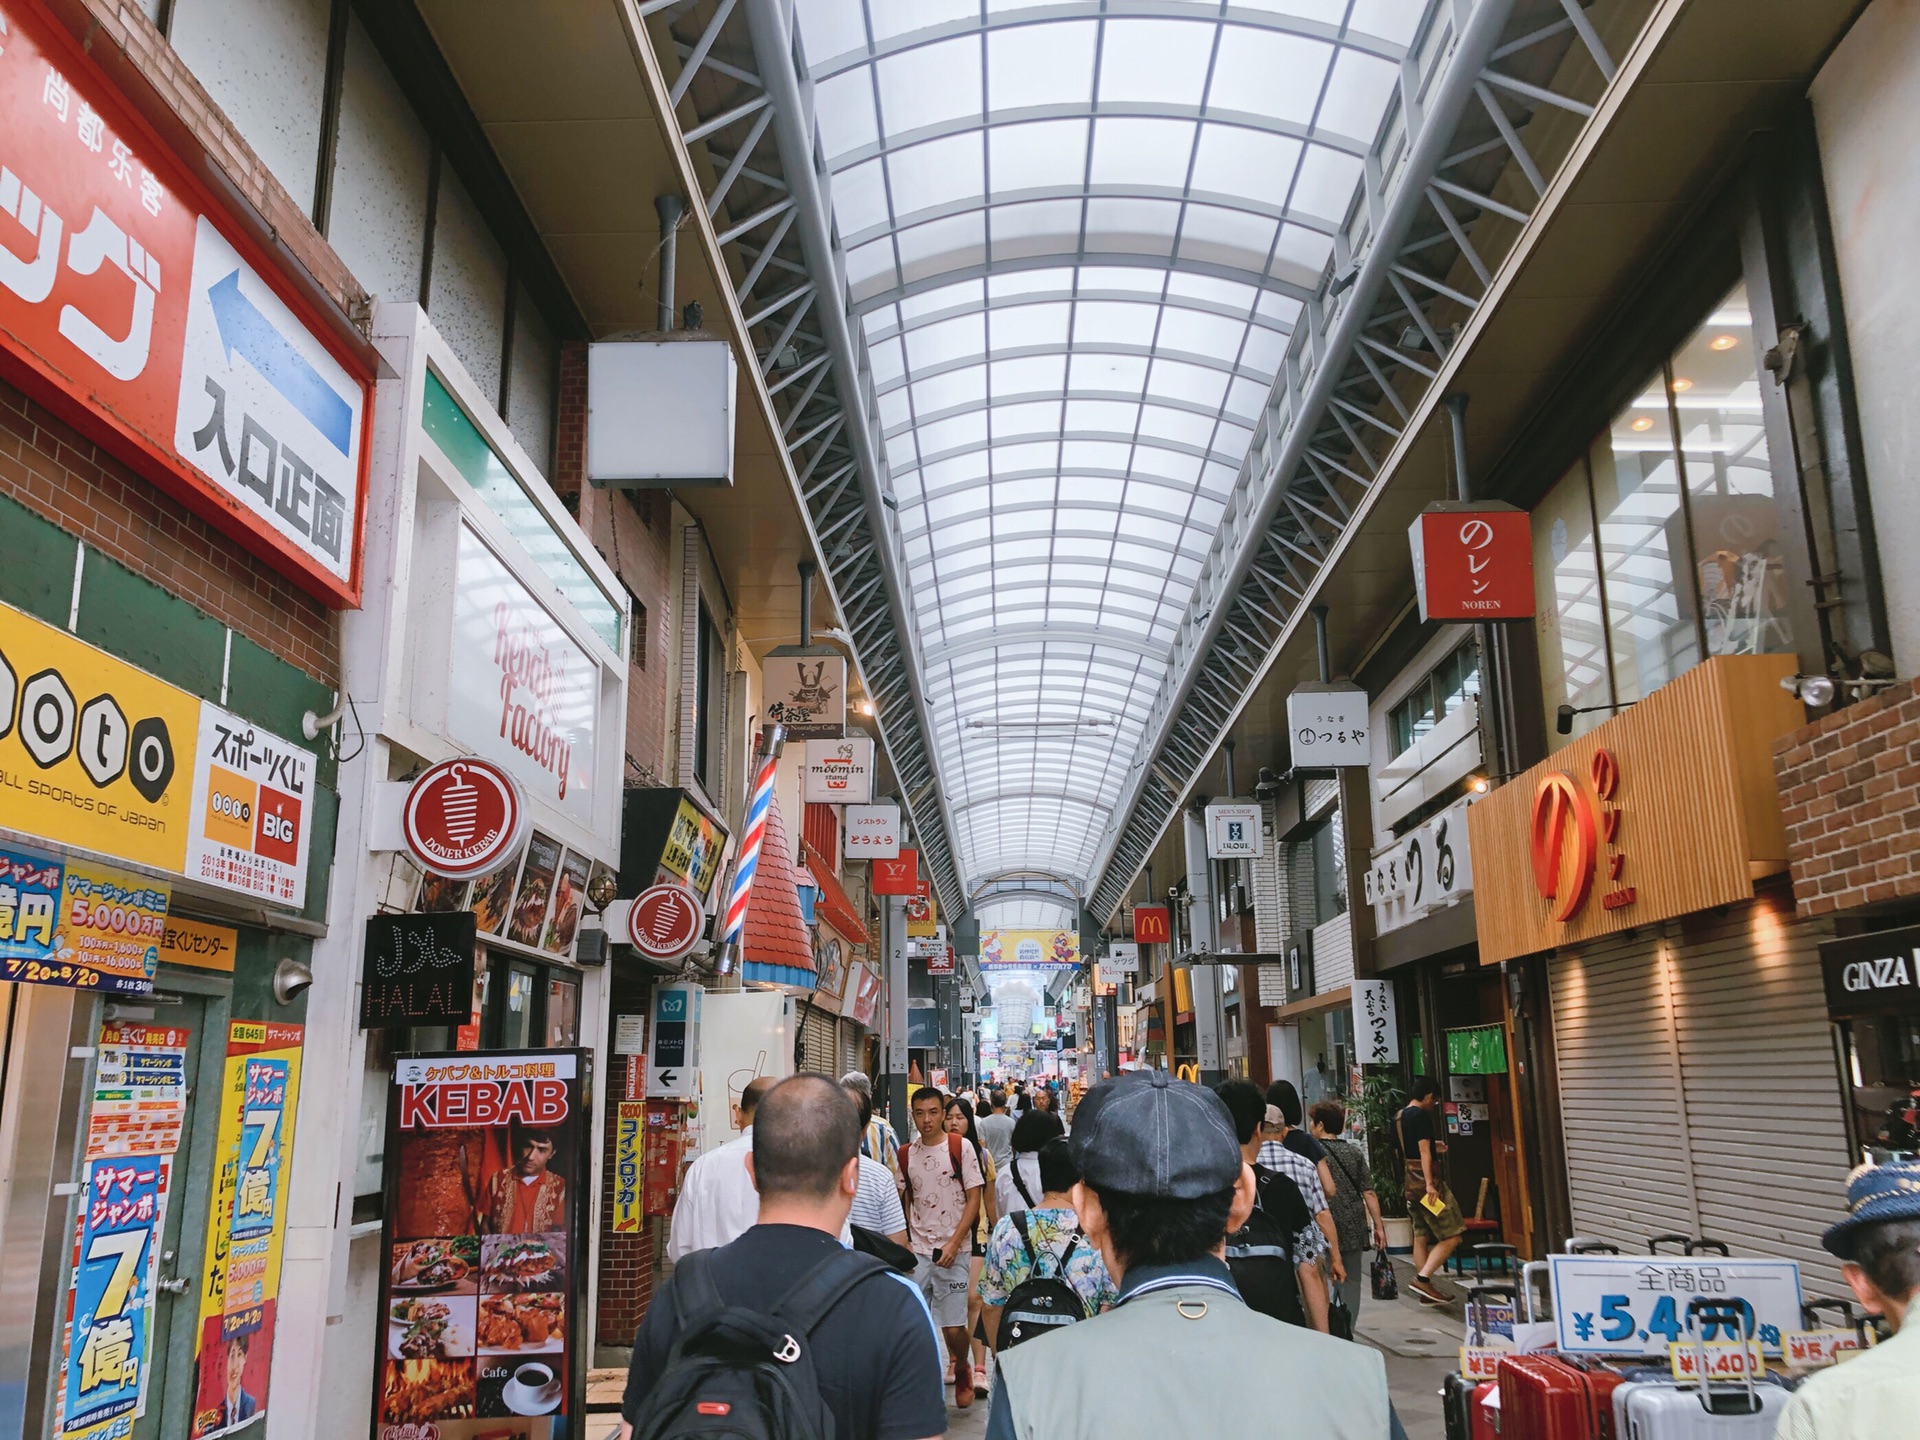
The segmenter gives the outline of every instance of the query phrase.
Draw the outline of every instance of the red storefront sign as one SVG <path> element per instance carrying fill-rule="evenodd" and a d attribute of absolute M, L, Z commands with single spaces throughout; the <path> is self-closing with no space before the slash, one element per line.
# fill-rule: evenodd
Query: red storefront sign
<path fill-rule="evenodd" d="M 0 373 L 25 386 L 206 518 L 330 604 L 358 604 L 372 378 L 317 324 L 303 320 L 270 264 L 220 212 L 212 196 L 117 94 L 67 32 L 32 0 L 0 0 L 0 332 Z"/>
<path fill-rule="evenodd" d="M 444 761 L 429 768 L 414 781 L 406 797 L 402 813 L 403 838 L 416 861 L 431 873 L 455 879 L 465 879 L 491 873 L 516 852 L 525 836 L 529 815 L 518 785 L 506 771 L 490 762 L 471 757 Z"/>
<path fill-rule="evenodd" d="M 1583 787 L 1576 776 L 1560 771 L 1547 771 L 1537 782 L 1530 813 L 1530 851 L 1536 887 L 1542 898 L 1552 902 L 1551 919 L 1564 923 L 1581 912 L 1602 869 L 1607 885 L 1600 904 L 1607 910 L 1623 909 L 1637 901 L 1637 887 L 1629 883 L 1613 884 L 1626 879 L 1627 856 L 1620 839 L 1622 808 L 1615 800 L 1620 782 L 1620 764 L 1612 750 L 1598 749 L 1590 759 L 1587 778 L 1591 788 Z"/>
<path fill-rule="evenodd" d="M 1163 905 L 1136 905 L 1133 910 L 1133 938 L 1137 944 L 1171 944 L 1171 930 L 1168 909 Z"/>
<path fill-rule="evenodd" d="M 699 901 L 690 891 L 676 884 L 664 883 L 650 887 L 633 902 L 629 914 L 626 939 L 633 947 L 650 958 L 662 961 L 676 960 L 687 954 L 699 937 L 704 921 L 704 915 Z"/>
<path fill-rule="evenodd" d="M 895 858 L 875 857 L 872 862 L 871 889 L 873 894 L 882 895 L 914 896 L 920 892 L 916 849 L 901 849 Z"/>
<path fill-rule="evenodd" d="M 1486 621 L 1531 618 L 1535 613 L 1530 517 L 1527 513 L 1498 502 L 1446 502 L 1430 506 L 1416 518 L 1409 535 L 1422 621 Z"/>
<path fill-rule="evenodd" d="M 951 976 L 957 973 L 957 954 L 952 946 L 942 946 L 927 956 L 927 973 L 932 976 Z"/>

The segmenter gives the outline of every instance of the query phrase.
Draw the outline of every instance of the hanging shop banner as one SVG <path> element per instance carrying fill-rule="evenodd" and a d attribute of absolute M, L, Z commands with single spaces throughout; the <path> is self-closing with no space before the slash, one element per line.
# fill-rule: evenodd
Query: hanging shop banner
<path fill-rule="evenodd" d="M 160 947 L 160 962 L 229 973 L 234 971 L 239 938 L 238 931 L 231 927 L 210 924 L 170 914 L 166 920 Z"/>
<path fill-rule="evenodd" d="M 1410 528 L 1409 537 L 1421 621 L 1487 621 L 1527 619 L 1535 615 L 1532 539 L 1529 514 L 1503 502 L 1436 502 L 1421 513 Z"/>
<path fill-rule="evenodd" d="M 1205 816 L 1208 859 L 1258 858 L 1264 854 L 1262 808 L 1258 803 L 1236 802 L 1216 802 L 1205 806 Z"/>
<path fill-rule="evenodd" d="M 1318 682 L 1301 685 L 1288 695 L 1287 707 L 1292 766 L 1296 770 L 1366 767 L 1372 759 L 1367 693 L 1357 686 Z"/>
<path fill-rule="evenodd" d="M 926 969 L 929 976 L 954 976 L 957 970 L 957 954 L 950 945 L 940 945 L 927 955 Z"/>
<path fill-rule="evenodd" d="M 875 857 L 870 876 L 871 894 L 880 895 L 913 897 L 919 891 L 918 851 L 911 849 L 900 849 L 893 858 Z"/>
<path fill-rule="evenodd" d="M 860 1025 L 869 1029 L 873 1028 L 881 996 L 881 981 L 877 968 L 863 961 L 855 966 L 849 982 L 849 1002 L 843 1012 L 855 1020 Z"/>
<path fill-rule="evenodd" d="M 1051 970 L 1076 968 L 1080 961 L 1078 932 L 1070 930 L 983 930 L 981 934 L 980 967 L 984 972 L 1022 970 Z"/>
<path fill-rule="evenodd" d="M 1467 839 L 1466 809 L 1481 797 L 1465 795 L 1377 854 L 1363 878 L 1366 899 L 1375 909 L 1376 934 L 1386 934 L 1404 927 L 1469 895 L 1473 890 L 1471 852 Z"/>
<path fill-rule="evenodd" d="M 0 180 L 0 207 L 24 233 L 0 249 L 0 331 L 13 358 L 60 392 L 119 453 L 214 523 L 336 606 L 358 604 L 370 377 L 344 363 L 318 324 L 308 325 L 283 298 L 270 264 L 255 265 L 209 192 L 147 133 L 75 40 L 31 4 L 8 0 L 0 10 L 0 133 L 7 136 L 7 168 Z"/>
<path fill-rule="evenodd" d="M 157 1263 L 172 1161 L 157 1154 L 88 1161 L 83 1173 L 77 1241 L 72 1262 L 62 1359 L 63 1379 L 59 1398 L 57 1432 L 64 1440 L 127 1440 L 146 1404 L 146 1379 L 153 1357 L 152 1317 Z"/>
<path fill-rule="evenodd" d="M 1136 905 L 1132 911 L 1133 936 L 1136 944 L 1171 944 L 1171 928 L 1168 908 L 1164 905 Z"/>
<path fill-rule="evenodd" d="M 710 896 L 721 866 L 728 835 L 726 829 L 699 809 L 690 799 L 682 795 L 671 821 L 660 862 L 660 869 L 691 888 L 703 901 Z"/>
<path fill-rule="evenodd" d="M 1357 980 L 1352 983 L 1352 1003 L 1355 1039 L 1355 1057 L 1360 1063 L 1377 1065 L 1398 1063 L 1400 1054 L 1393 982 L 1389 980 Z"/>
<path fill-rule="evenodd" d="M 841 739 L 810 740 L 805 743 L 803 770 L 803 800 L 811 803 L 866 804 L 872 799 L 874 740 L 864 735 L 852 735 Z"/>
<path fill-rule="evenodd" d="M 138 996 L 152 995 L 170 896 L 167 884 L 91 863 L 71 862 L 22 847 L 0 847 L 0 979 Z"/>
<path fill-rule="evenodd" d="M 464 1025 L 471 1019 L 477 933 L 474 914 L 468 912 L 416 915 L 376 914 L 366 924 L 360 1020 L 361 1029 L 449 1024 Z"/>
<path fill-rule="evenodd" d="M 195 1389 L 189 1440 L 205 1440 L 240 1429 L 265 1412 L 277 1318 L 278 1286 L 289 1203 L 288 1186 L 298 1096 L 304 1026 L 234 1020 L 230 1026 L 220 1105 L 195 1347 Z"/>
<path fill-rule="evenodd" d="M 643 1218 L 646 1102 L 642 1101 L 621 1101 L 616 1103 L 615 1139 L 613 1161 L 613 1234 L 639 1234 Z"/>
<path fill-rule="evenodd" d="M 893 804 L 855 805 L 850 804 L 845 813 L 844 853 L 848 861 L 897 859 L 900 852 L 900 808 Z"/>
<path fill-rule="evenodd" d="M 581 1321 L 585 1285 L 590 1053 L 578 1049 L 525 1052 L 457 1052 L 396 1057 L 389 1100 L 381 1315 L 375 1362 L 373 1440 L 416 1440 L 427 1435 L 552 1440 L 578 1435 L 585 1398 Z"/>
<path fill-rule="evenodd" d="M 139 1156 L 172 1156 L 181 1144 L 187 1101 L 186 1069 L 188 1029 L 110 1020 L 102 1025 L 96 1052 L 94 1091 L 90 1108 L 85 1157 L 89 1160 Z"/>
<path fill-rule="evenodd" d="M 589 830 L 592 826 L 600 668 L 471 529 L 460 527 L 455 579 L 454 622 L 447 733 L 473 752 L 502 764 L 532 795 Z"/>
<path fill-rule="evenodd" d="M 1115 974 L 1137 974 L 1139 970 L 1139 942 L 1109 941 L 1107 948 L 1107 955 L 1101 962 L 1102 968 Z"/>
<path fill-rule="evenodd" d="M 766 719 L 783 726 L 789 739 L 842 739 L 846 728 L 847 660 L 837 652 L 788 654 L 776 649 L 761 663 Z"/>
<path fill-rule="evenodd" d="M 184 873 L 194 880 L 292 909 L 304 908 L 317 763 L 315 755 L 211 704 L 202 703 L 193 784 L 193 804 Z"/>

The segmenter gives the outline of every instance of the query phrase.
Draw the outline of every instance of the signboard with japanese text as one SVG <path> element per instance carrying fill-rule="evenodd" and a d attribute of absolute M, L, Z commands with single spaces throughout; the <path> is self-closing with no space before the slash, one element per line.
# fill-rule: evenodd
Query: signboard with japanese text
<path fill-rule="evenodd" d="M 703 901 L 709 897 L 720 867 L 728 835 L 725 829 L 703 813 L 683 795 L 671 821 L 660 863 L 661 868 L 693 890 Z"/>
<path fill-rule="evenodd" d="M 1259 858 L 1264 854 L 1262 808 L 1258 803 L 1240 802 L 1213 802 L 1205 807 L 1207 856 L 1211 859 Z"/>
<path fill-rule="evenodd" d="M 1288 695 L 1287 708 L 1292 767 L 1296 770 L 1365 767 L 1372 758 L 1367 692 L 1353 685 L 1319 682 L 1301 685 Z"/>
<path fill-rule="evenodd" d="M 162 962 L 230 973 L 234 970 L 239 938 L 238 931 L 231 927 L 210 924 L 170 914 L 166 920 L 161 942 L 159 958 Z"/>
<path fill-rule="evenodd" d="M 1421 621 L 1494 621 L 1532 618 L 1536 612 L 1530 515 L 1504 502 L 1440 502 L 1430 506 L 1417 517 L 1408 531 Z"/>
<path fill-rule="evenodd" d="M 646 1102 L 616 1101 L 615 1142 L 612 1162 L 614 1179 L 613 1200 L 613 1234 L 639 1234 L 643 1218 Z"/>
<path fill-rule="evenodd" d="M 696 1095 L 701 1062 L 700 1037 L 704 989 L 696 984 L 657 985 L 653 998 L 653 1044 L 650 1056 L 646 1094 L 649 1099 L 693 1099 Z"/>
<path fill-rule="evenodd" d="M 522 1440 L 570 1440 L 580 1434 L 585 1375 L 582 1324 L 588 1261 L 585 1220 L 590 1187 L 591 1052 L 552 1049 L 522 1052 L 475 1051 L 396 1056 L 388 1099 L 380 1319 L 374 1338 L 372 1440 L 499 1436 Z"/>
<path fill-rule="evenodd" d="M 1139 970 L 1139 942 L 1109 941 L 1107 948 L 1107 955 L 1101 962 L 1102 968 L 1117 974 L 1137 974 Z"/>
<path fill-rule="evenodd" d="M 202 703 L 196 752 L 185 873 L 191 879 L 295 910 L 304 907 L 317 767 L 317 756 L 207 702 Z"/>
<path fill-rule="evenodd" d="M 930 880 L 924 875 L 918 879 L 915 893 L 906 898 L 907 936 L 924 939 L 934 937 L 940 930 L 937 903 L 932 891 Z"/>
<path fill-rule="evenodd" d="M 1070 930 L 983 930 L 981 934 L 980 967 L 983 972 L 1069 969 L 1077 967 L 1080 961 L 1078 932 Z"/>
<path fill-rule="evenodd" d="M 59 397 L 59 407 L 194 509 L 337 607 L 359 603 L 370 378 L 319 324 L 308 324 L 288 302 L 270 263 L 257 264 L 211 194 L 135 116 L 72 37 L 31 3 L 9 0 L 0 7 L 0 131 L 8 140 L 0 207 L 23 234 L 0 246 L 0 329 L 11 366 L 31 372 Z"/>
<path fill-rule="evenodd" d="M 900 808 L 893 804 L 855 805 L 850 803 L 845 813 L 844 853 L 848 861 L 898 858 L 900 847 Z"/>
<path fill-rule="evenodd" d="M 927 973 L 931 976 L 953 976 L 957 970 L 957 954 L 950 945 L 938 945 L 927 955 L 926 962 Z"/>
<path fill-rule="evenodd" d="M 1362 877 L 1366 899 L 1374 908 L 1377 935 L 1396 931 L 1473 892 L 1471 852 L 1467 839 L 1466 811 L 1481 797 L 1469 795 L 1460 798 L 1375 855 L 1372 864 Z"/>
<path fill-rule="evenodd" d="M 454 618 L 447 733 L 473 752 L 501 764 L 534 797 L 588 829 L 592 828 L 600 670 L 595 662 L 472 530 L 462 525 L 459 534 L 454 584 Z"/>
<path fill-rule="evenodd" d="M 69 1287 L 58 1430 L 62 1440 L 126 1440 L 147 1402 L 147 1374 L 153 1358 L 153 1305 L 159 1243 L 163 1228 L 172 1161 L 157 1154 L 88 1161 L 83 1173 L 78 1231 Z"/>
<path fill-rule="evenodd" d="M 864 1027 L 872 1029 L 878 1012 L 882 986 L 878 970 L 870 964 L 862 962 L 854 967 L 849 981 L 848 1000 L 843 1012 Z"/>
<path fill-rule="evenodd" d="M 226 1066 L 221 1086 L 206 1247 L 200 1271 L 199 1320 L 195 1336 L 195 1386 L 189 1440 L 205 1440 L 240 1429 L 265 1412 L 277 1318 L 279 1278 L 288 1210 L 288 1186 L 304 1033 L 300 1024 L 230 1021 Z"/>
<path fill-rule="evenodd" d="M 190 1030 L 113 1019 L 102 1024 L 96 1054 L 94 1092 L 89 1113 L 85 1158 L 91 1160 L 137 1155 L 170 1156 L 178 1149 L 182 1138 L 187 1105 L 187 1048 Z"/>
<path fill-rule="evenodd" d="M 1351 992 L 1355 1041 L 1355 1059 L 1363 1065 L 1395 1064 L 1399 1061 L 1400 1053 L 1393 984 L 1391 980 L 1354 980 Z"/>
<path fill-rule="evenodd" d="M 762 661 L 762 681 L 766 718 L 783 726 L 789 739 L 840 739 L 846 731 L 847 660 L 836 651 L 790 654 L 775 650 Z"/>
<path fill-rule="evenodd" d="M 1567 1353 L 1666 1356 L 1671 1345 L 1689 1337 L 1687 1310 L 1694 1298 L 1746 1304 L 1753 1318 L 1753 1336 L 1768 1356 L 1782 1356 L 1784 1336 L 1802 1328 L 1800 1273 L 1795 1261 L 1713 1257 L 1680 1258 L 1648 1256 L 1554 1255 L 1548 1261 L 1557 1347 Z M 1741 1335 L 1704 1333 L 1705 1340 L 1739 1340 Z"/>
<path fill-rule="evenodd" d="M 91 863 L 64 860 L 22 847 L 0 847 L 0 979 L 130 995 L 152 995 L 171 892 L 166 884 Z"/>
<path fill-rule="evenodd" d="M 855 734 L 840 739 L 810 740 L 805 743 L 803 769 L 803 800 L 810 803 L 865 804 L 871 801 L 873 784 L 874 741 L 869 737 Z"/>

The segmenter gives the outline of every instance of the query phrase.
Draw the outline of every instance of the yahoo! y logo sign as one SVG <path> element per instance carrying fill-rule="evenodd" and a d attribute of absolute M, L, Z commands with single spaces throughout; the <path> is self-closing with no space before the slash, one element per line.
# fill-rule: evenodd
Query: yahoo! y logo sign
<path fill-rule="evenodd" d="M 1590 896 L 1596 875 L 1604 863 L 1610 881 L 1621 880 L 1627 859 L 1618 844 L 1622 809 L 1614 800 L 1620 780 L 1620 762 L 1611 750 L 1596 750 L 1588 766 L 1588 786 L 1567 772 L 1548 772 L 1538 781 L 1533 798 L 1530 821 L 1530 849 L 1536 889 L 1550 904 L 1551 919 L 1562 924 L 1577 916 Z M 1635 902 L 1638 893 L 1632 885 L 1617 885 L 1602 896 L 1603 909 L 1620 909 Z"/>

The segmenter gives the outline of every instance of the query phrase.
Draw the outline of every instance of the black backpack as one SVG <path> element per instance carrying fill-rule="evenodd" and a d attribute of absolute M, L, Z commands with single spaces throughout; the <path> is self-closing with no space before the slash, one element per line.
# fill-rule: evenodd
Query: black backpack
<path fill-rule="evenodd" d="M 670 1437 L 706 1437 L 710 1440 L 835 1440 L 835 1421 L 821 1394 L 810 1347 L 811 1331 L 852 1288 L 872 1275 L 889 1273 L 887 1265 L 872 1256 L 841 1250 L 823 1259 L 769 1312 L 725 1305 L 710 1274 L 710 1251 L 687 1255 L 676 1267 L 670 1285 L 680 1331 L 661 1372 L 633 1420 L 633 1440 L 666 1440 Z"/>
<path fill-rule="evenodd" d="M 1298 1231 L 1314 1221 L 1297 1187 L 1288 1176 L 1255 1165 L 1258 1201 L 1246 1224 L 1227 1239 L 1226 1257 L 1236 1287 L 1251 1310 L 1303 1327 L 1306 1323 L 1293 1256 L 1293 1240 Z"/>
<path fill-rule="evenodd" d="M 1066 1264 L 1083 1237 L 1077 1227 L 1059 1257 L 1052 1276 L 1039 1277 L 1039 1260 L 1027 1225 L 1029 1212 L 1021 1211 L 1009 1216 L 1024 1245 L 1030 1266 L 1029 1275 L 1009 1294 L 1000 1318 L 996 1353 L 1087 1318 L 1085 1302 L 1065 1279 Z"/>

